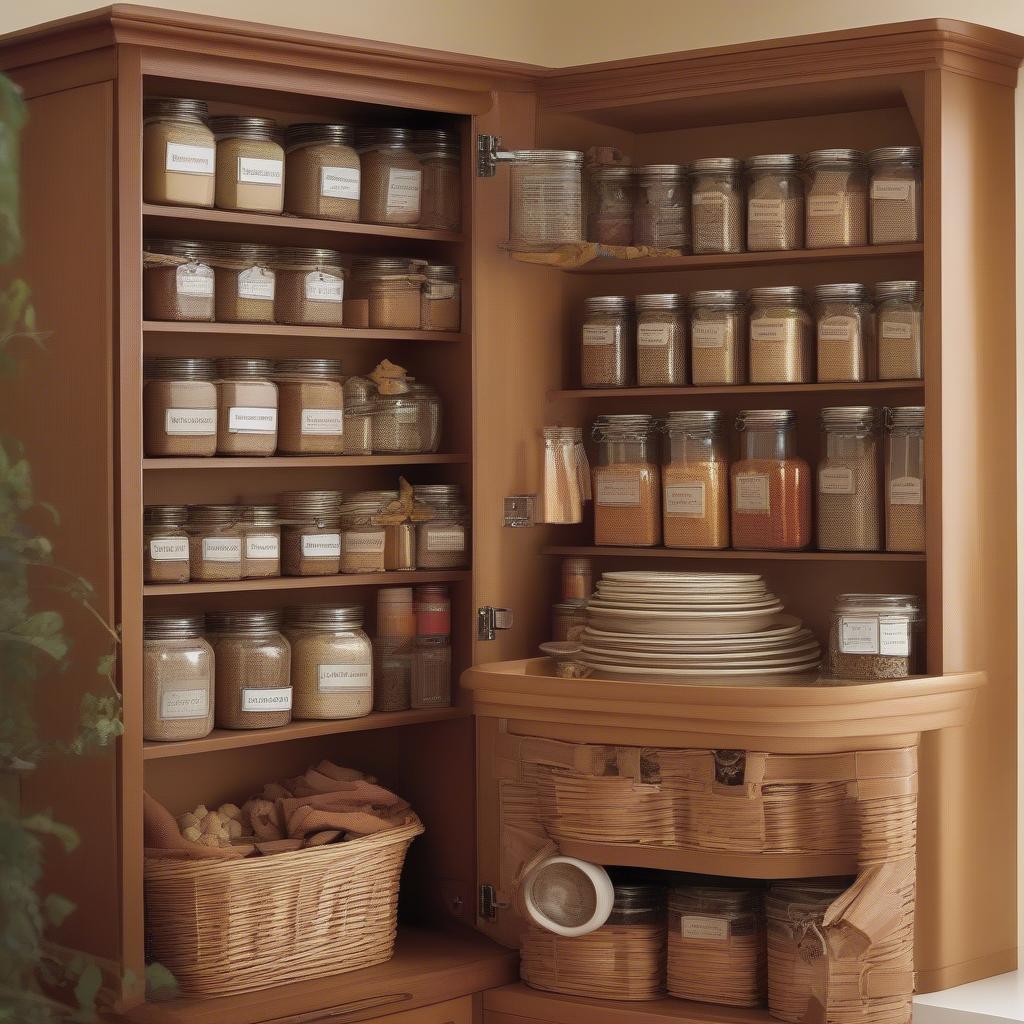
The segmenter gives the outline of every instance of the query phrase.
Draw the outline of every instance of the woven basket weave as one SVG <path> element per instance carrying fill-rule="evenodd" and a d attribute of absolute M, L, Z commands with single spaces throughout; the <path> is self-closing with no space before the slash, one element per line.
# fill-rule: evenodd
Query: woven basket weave
<path fill-rule="evenodd" d="M 387 961 L 393 955 L 400 876 L 408 846 L 424 830 L 418 819 L 407 825 L 352 841 L 269 856 L 227 861 L 145 859 L 146 928 L 149 954 L 172 972 L 184 993 L 205 996 L 223 996 L 360 969 Z"/>

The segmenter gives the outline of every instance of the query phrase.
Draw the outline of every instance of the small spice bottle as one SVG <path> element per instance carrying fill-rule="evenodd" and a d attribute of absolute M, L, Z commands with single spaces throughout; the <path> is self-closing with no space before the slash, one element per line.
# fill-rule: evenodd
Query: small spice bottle
<path fill-rule="evenodd" d="M 448 586 L 440 584 L 428 584 L 416 588 L 413 595 L 415 615 L 415 626 L 416 636 L 449 636 L 451 631 L 451 603 Z"/>
<path fill-rule="evenodd" d="M 278 503 L 282 524 L 282 573 L 286 576 L 313 576 L 336 575 L 340 572 L 341 544 L 340 511 L 343 496 L 340 491 L 326 490 L 284 492 L 279 496 Z"/>
<path fill-rule="evenodd" d="M 686 338 L 689 319 L 685 296 L 673 293 L 638 294 L 634 300 L 636 331 L 636 377 L 638 386 L 672 386 L 687 384 Z"/>
<path fill-rule="evenodd" d="M 633 239 L 635 245 L 683 254 L 691 252 L 691 203 L 689 169 L 685 164 L 654 164 L 637 167 L 635 171 L 635 187 Z"/>
<path fill-rule="evenodd" d="M 583 314 L 580 332 L 580 351 L 581 385 L 586 388 L 627 387 L 634 382 L 635 332 L 632 301 L 624 296 L 594 296 L 584 299 Z"/>
<path fill-rule="evenodd" d="M 276 505 L 253 505 L 243 507 L 241 516 L 243 529 L 242 579 L 273 578 L 281 576 L 281 535 L 280 514 Z"/>
<path fill-rule="evenodd" d="M 211 118 L 210 126 L 217 140 L 216 206 L 225 210 L 280 214 L 284 207 L 284 151 L 278 126 L 274 120 L 260 117 L 227 116 Z"/>
<path fill-rule="evenodd" d="M 747 381 L 748 322 L 747 309 L 742 292 L 735 290 L 701 290 L 689 295 L 691 358 L 691 380 L 694 385 L 741 384 Z"/>
<path fill-rule="evenodd" d="M 748 182 L 747 189 L 747 250 L 752 251 L 776 251 L 800 249 L 804 247 L 804 185 L 800 174 L 801 160 L 797 154 L 763 154 L 748 158 L 745 163 Z"/>
<path fill-rule="evenodd" d="M 360 216 L 363 223 L 405 226 L 415 225 L 420 221 L 423 178 L 423 170 L 419 160 L 411 148 L 411 132 L 403 128 L 374 127 L 358 129 L 357 143 L 362 169 L 362 184 Z"/>
<path fill-rule="evenodd" d="M 170 615 L 146 618 L 143 623 L 143 738 L 148 741 L 176 741 L 202 738 L 212 730 L 214 722 L 214 652 L 203 636 L 203 617 L 199 615 Z"/>
<path fill-rule="evenodd" d="M 870 195 L 871 244 L 881 244 L 905 242 L 921 242 L 922 236 L 921 148 L 916 146 L 894 146 L 875 149 L 867 154 L 871 174 Z"/>
<path fill-rule="evenodd" d="M 437 707 L 447 707 L 451 705 L 451 668 L 452 654 L 448 636 L 430 636 L 416 637 L 412 660 L 410 707 L 414 709 Z"/>
<path fill-rule="evenodd" d="M 552 604 L 552 642 L 566 642 L 578 640 L 586 623 L 586 601 L 581 599 L 572 599 Z"/>
<path fill-rule="evenodd" d="M 886 550 L 896 552 L 919 552 L 925 549 L 924 419 L 924 406 L 893 408 L 886 410 L 887 443 L 885 483 L 885 510 Z"/>
<path fill-rule="evenodd" d="M 855 283 L 819 284 L 814 290 L 816 328 L 817 376 L 818 382 L 860 382 L 872 379 L 877 357 L 874 310 L 864 285 Z"/>
<path fill-rule="evenodd" d="M 563 601 L 582 600 L 588 599 L 593 591 L 593 563 L 591 559 L 578 557 L 568 557 L 561 560 L 561 591 Z"/>
<path fill-rule="evenodd" d="M 634 172 L 631 166 L 599 165 L 590 169 L 586 175 L 588 216 L 587 221 L 587 240 L 610 246 L 628 246 L 632 244 L 634 208 Z"/>
<path fill-rule="evenodd" d="M 377 573 L 385 571 L 386 530 L 378 519 L 387 499 L 381 498 L 381 492 L 369 491 L 347 495 L 341 506 L 341 544 L 340 573 L 347 574 Z"/>
<path fill-rule="evenodd" d="M 250 456 L 269 456 L 274 454 L 277 445 L 278 425 L 278 389 L 273 380 L 275 364 L 269 359 L 232 357 L 217 360 L 218 386 L 218 428 L 217 453 L 223 455 Z"/>
<path fill-rule="evenodd" d="M 363 629 L 363 608 L 355 605 L 341 606 L 308 605 L 285 609 L 285 635 L 291 645 L 291 678 L 293 690 L 293 718 L 307 720 L 329 720 L 363 717 L 373 710 L 373 653 L 370 641 Z"/>
<path fill-rule="evenodd" d="M 921 637 L 923 622 L 918 599 L 915 595 L 897 594 L 840 594 L 832 613 L 828 655 L 828 674 L 834 678 L 859 680 L 902 679 L 921 671 Z"/>
<path fill-rule="evenodd" d="M 420 228 L 458 231 L 461 226 L 462 181 L 459 137 L 455 132 L 432 129 L 421 129 L 412 131 L 412 148 L 421 163 L 423 174 L 420 218 L 418 224 Z"/>
<path fill-rule="evenodd" d="M 216 160 L 216 141 L 208 123 L 208 107 L 204 101 L 183 98 L 149 97 L 144 100 L 143 145 L 143 201 L 149 203 L 210 208 L 214 203 Z"/>
<path fill-rule="evenodd" d="M 215 318 L 218 323 L 274 323 L 276 274 L 273 268 L 276 261 L 276 249 L 268 246 L 245 243 L 219 243 L 213 246 L 211 260 L 215 274 Z"/>
<path fill-rule="evenodd" d="M 374 711 L 385 712 L 406 710 L 410 706 L 412 655 L 416 634 L 416 623 L 412 588 L 404 587 L 383 588 L 377 592 L 377 632 L 373 642 L 374 658 Z"/>
<path fill-rule="evenodd" d="M 879 500 L 879 443 L 876 411 L 868 406 L 824 407 L 821 412 L 823 456 L 817 467 L 817 545 L 821 551 L 878 551 L 881 545 L 881 530 Z"/>
<path fill-rule="evenodd" d="M 190 569 L 192 582 L 234 581 L 242 578 L 242 549 L 243 545 L 242 508 L 234 505 L 198 505 L 189 507 L 188 529 L 190 545 Z"/>
<path fill-rule="evenodd" d="M 436 452 L 440 444 L 441 428 L 441 397 L 432 389 L 424 386 L 400 395 L 379 395 L 370 405 L 371 440 L 372 452 L 383 454 L 418 454 Z M 360 408 L 352 409 L 354 415 L 362 415 Z"/>
<path fill-rule="evenodd" d="M 510 178 L 509 244 L 513 249 L 541 251 L 552 249 L 564 244 L 582 243 L 584 232 L 582 174 L 584 154 L 578 151 L 560 150 L 523 150 L 510 153 Z"/>
<path fill-rule="evenodd" d="M 618 414 L 598 417 L 593 424 L 592 435 L 598 447 L 597 464 L 593 471 L 595 545 L 651 547 L 661 543 L 660 474 L 656 448 L 656 421 L 648 414 Z"/>
<path fill-rule="evenodd" d="M 424 281 L 421 296 L 421 329 L 431 331 L 459 331 L 461 324 L 461 287 L 456 266 L 429 264 L 423 268 Z"/>
<path fill-rule="evenodd" d="M 214 652 L 216 671 L 215 721 L 218 728 L 235 729 L 263 729 L 286 725 L 291 720 L 292 690 L 290 679 L 290 646 L 280 631 L 282 617 L 279 611 L 232 610 L 206 613 L 207 637 Z"/>
<path fill-rule="evenodd" d="M 805 235 L 807 248 L 828 248 L 866 245 L 868 241 L 868 171 L 863 153 L 850 149 L 826 149 L 812 152 L 806 155 L 806 167 L 809 181 L 807 186 Z"/>
<path fill-rule="evenodd" d="M 278 452 L 287 455 L 341 455 L 344 451 L 344 431 L 343 370 L 341 360 L 304 358 L 278 361 L 274 367 L 279 396 Z"/>
<path fill-rule="evenodd" d="M 794 286 L 752 288 L 749 293 L 750 311 L 749 340 L 750 364 L 749 381 L 753 384 L 780 383 L 805 383 L 813 380 L 814 345 L 813 328 L 803 289 Z"/>
<path fill-rule="evenodd" d="M 417 523 L 417 569 L 453 569 L 467 567 L 469 560 L 469 520 L 467 507 L 456 503 L 433 504 L 434 516 L 431 520 Z"/>
<path fill-rule="evenodd" d="M 275 273 L 274 317 L 277 323 L 300 326 L 341 327 L 343 322 L 343 301 L 346 272 L 341 254 L 331 250 L 315 248 L 281 248 L 276 250 Z"/>
<path fill-rule="evenodd" d="M 148 376 L 143 389 L 144 448 L 146 456 L 196 457 L 214 455 L 217 444 L 217 409 L 216 368 L 213 360 L 196 358 L 156 358 L 146 369 Z"/>
<path fill-rule="evenodd" d="M 745 241 L 746 208 L 741 160 L 729 157 L 698 159 L 691 164 L 691 193 L 693 248 L 694 254 L 733 253 L 744 251 Z"/>
<path fill-rule="evenodd" d="M 209 262 L 212 250 L 208 243 L 157 239 L 146 239 L 143 245 L 143 315 L 146 320 L 187 322 L 208 322 L 214 320 L 214 272 Z"/>
<path fill-rule="evenodd" d="M 729 546 L 729 472 L 726 445 L 721 428 L 721 414 L 716 411 L 685 410 L 668 413 L 665 429 L 668 441 L 662 470 L 664 543 L 666 547 L 681 549 L 721 549 Z"/>
<path fill-rule="evenodd" d="M 392 258 L 363 257 L 353 260 L 351 281 L 344 302 L 344 322 L 347 327 L 399 330 L 417 330 L 421 327 L 422 304 L 421 295 L 425 277 L 423 273 L 426 261 Z"/>
<path fill-rule="evenodd" d="M 285 211 L 296 216 L 342 222 L 358 222 L 360 214 L 360 157 L 353 146 L 354 129 L 349 125 L 325 123 L 301 123 L 288 126 L 285 135 L 286 170 L 284 201 Z"/>
<path fill-rule="evenodd" d="M 922 326 L 923 304 L 921 283 L 916 281 L 889 281 L 876 284 L 879 380 L 906 380 L 921 379 L 923 375 L 922 344 Z"/>
<path fill-rule="evenodd" d="M 189 549 L 188 535 L 185 529 L 189 510 L 184 506 L 157 505 L 145 507 L 143 516 L 144 542 L 143 570 L 145 583 L 188 583 L 190 578 Z"/>

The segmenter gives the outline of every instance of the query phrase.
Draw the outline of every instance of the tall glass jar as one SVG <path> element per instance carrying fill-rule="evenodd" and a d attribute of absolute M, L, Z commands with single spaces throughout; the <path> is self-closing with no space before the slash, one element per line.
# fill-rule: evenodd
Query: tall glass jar
<path fill-rule="evenodd" d="M 877 359 L 874 309 L 864 285 L 855 283 L 819 284 L 814 291 L 817 344 L 817 378 L 819 382 L 860 382 L 872 379 Z"/>
<path fill-rule="evenodd" d="M 342 574 L 376 573 L 385 571 L 386 528 L 380 521 L 380 516 L 388 498 L 386 492 L 368 491 L 347 495 L 341 506 L 341 549 L 340 570 Z"/>
<path fill-rule="evenodd" d="M 143 566 L 145 583 L 187 583 L 190 579 L 189 544 L 186 528 L 188 509 L 184 506 L 157 505 L 145 507 L 143 519 L 144 537 L 144 549 Z"/>
<path fill-rule="evenodd" d="M 144 448 L 146 456 L 193 457 L 214 455 L 217 444 L 217 408 L 216 365 L 211 359 L 167 357 L 154 359 L 146 368 L 147 379 L 143 389 L 143 432 Z"/>
<path fill-rule="evenodd" d="M 203 100 L 165 97 L 149 97 L 144 100 L 143 143 L 143 201 L 149 203 L 210 208 L 214 205 L 216 161 L 216 141 L 208 123 L 208 106 Z"/>
<path fill-rule="evenodd" d="M 918 597 L 906 594 L 840 594 L 832 613 L 827 666 L 829 675 L 834 678 L 860 680 L 901 679 L 922 671 L 924 658 L 923 643 L 923 618 Z"/>
<path fill-rule="evenodd" d="M 640 294 L 635 297 L 637 384 L 641 386 L 674 386 L 687 384 L 687 367 L 686 363 L 688 315 L 685 295 L 673 293 Z"/>
<path fill-rule="evenodd" d="M 688 165 L 672 164 L 654 164 L 637 167 L 635 173 L 635 188 L 633 238 L 636 246 L 647 246 L 660 250 L 685 254 L 691 252 L 691 204 L 689 170 Z"/>
<path fill-rule="evenodd" d="M 582 428 L 552 426 L 543 428 L 544 451 L 543 518 L 544 523 L 567 524 L 582 522 L 583 504 L 589 495 L 589 473 L 585 476 L 581 471 L 580 453 L 582 446 Z"/>
<path fill-rule="evenodd" d="M 188 531 L 190 542 L 190 571 L 192 582 L 236 581 L 241 579 L 243 538 L 242 507 L 234 505 L 198 505 L 189 507 Z"/>
<path fill-rule="evenodd" d="M 427 264 L 423 261 L 397 258 L 361 257 L 353 260 L 351 281 L 344 302 L 344 323 L 348 327 L 399 330 L 420 328 L 422 311 L 421 306 L 422 287 L 425 280 L 423 271 Z"/>
<path fill-rule="evenodd" d="M 445 636 L 421 636 L 416 639 L 412 660 L 411 695 L 410 708 L 447 707 L 451 705 L 451 669 L 452 655 L 449 638 Z"/>
<path fill-rule="evenodd" d="M 281 576 L 281 536 L 280 513 L 276 505 L 253 505 L 242 508 L 243 545 L 242 560 L 242 579 L 273 578 Z"/>
<path fill-rule="evenodd" d="M 741 160 L 729 157 L 698 159 L 691 164 L 691 190 L 693 249 L 694 254 L 735 253 L 744 251 L 745 241 L 746 208 Z"/>
<path fill-rule="evenodd" d="M 721 549 L 729 546 L 729 487 L 727 447 L 721 429 L 721 414 L 716 411 L 686 411 L 669 412 L 665 427 L 667 442 L 662 473 L 664 543 L 666 547 L 682 549 Z"/>
<path fill-rule="evenodd" d="M 811 471 L 807 463 L 796 454 L 795 432 L 796 416 L 792 410 L 746 410 L 739 413 L 736 426 L 740 434 L 740 459 L 732 464 L 730 472 L 732 504 L 731 521 L 732 546 L 745 550 L 797 550 L 807 546 L 811 539 Z"/>
<path fill-rule="evenodd" d="M 867 245 L 868 239 L 868 171 L 863 153 L 850 149 L 827 149 L 812 152 L 806 155 L 806 167 L 809 179 L 806 202 L 806 248 L 829 248 Z"/>
<path fill-rule="evenodd" d="M 691 358 L 691 380 L 694 385 L 743 384 L 747 381 L 748 329 L 747 307 L 741 291 L 724 289 L 695 291 L 689 294 Z"/>
<path fill-rule="evenodd" d="M 804 245 L 804 186 L 802 178 L 800 157 L 795 154 L 763 154 L 747 158 L 745 165 L 748 180 L 747 191 L 747 247 L 749 251 L 776 251 L 801 249 Z"/>
<path fill-rule="evenodd" d="M 276 252 L 275 275 L 274 317 L 277 323 L 301 326 L 341 327 L 343 322 L 343 303 L 346 272 L 341 254 L 332 250 L 316 248 L 280 248 Z"/>
<path fill-rule="evenodd" d="M 412 148 L 421 163 L 423 174 L 421 213 L 418 227 L 423 228 L 457 231 L 461 228 L 461 213 L 462 191 L 460 143 L 458 134 L 451 131 L 433 129 L 413 130 L 412 137 Z"/>
<path fill-rule="evenodd" d="M 274 323 L 276 274 L 273 268 L 277 258 L 277 251 L 273 247 L 246 243 L 218 243 L 213 246 L 211 260 L 215 275 L 215 318 L 218 323 Z"/>
<path fill-rule="evenodd" d="M 634 205 L 634 172 L 632 166 L 600 165 L 590 168 L 586 176 L 587 194 L 587 240 L 610 246 L 627 246 L 632 245 Z"/>
<path fill-rule="evenodd" d="M 228 116 L 211 118 L 210 125 L 217 141 L 216 206 L 225 210 L 280 214 L 284 207 L 284 150 L 281 144 L 281 132 L 275 120 L 259 117 Z"/>
<path fill-rule="evenodd" d="M 878 551 L 882 543 L 878 487 L 880 473 L 878 423 L 875 409 L 865 406 L 822 408 L 821 413 L 823 456 L 817 467 L 817 546 L 823 551 Z"/>
<path fill-rule="evenodd" d="M 278 426 L 278 390 L 274 380 L 274 363 L 268 359 L 233 357 L 217 360 L 218 384 L 218 429 L 217 452 L 222 455 L 249 456 L 272 456 L 277 448 Z"/>
<path fill-rule="evenodd" d="M 876 284 L 879 380 L 908 380 L 921 379 L 923 375 L 922 332 L 923 301 L 921 283 L 916 281 L 887 281 Z"/>
<path fill-rule="evenodd" d="M 582 166 L 584 159 L 583 152 L 562 150 L 524 150 L 510 153 L 510 190 L 509 243 L 511 247 L 524 250 L 541 250 L 583 242 Z"/>
<path fill-rule="evenodd" d="M 325 490 L 283 492 L 279 495 L 278 502 L 282 524 L 282 573 L 286 576 L 313 576 L 336 575 L 340 573 L 341 541 L 340 510 L 343 497 L 341 491 Z"/>
<path fill-rule="evenodd" d="M 346 378 L 343 387 L 344 415 L 344 455 L 372 455 L 372 401 L 377 391 L 376 387 L 370 379 L 357 376 Z"/>
<path fill-rule="evenodd" d="M 373 641 L 374 659 L 374 710 L 380 712 L 402 711 L 409 708 L 412 664 L 412 651 L 417 633 L 413 594 L 411 587 L 388 587 L 377 591 L 377 630 Z"/>
<path fill-rule="evenodd" d="M 362 175 L 360 216 L 363 223 L 399 226 L 414 226 L 420 221 L 423 183 L 423 170 L 419 160 L 411 147 L 412 133 L 405 128 L 369 127 L 357 130 L 357 145 L 361 161 Z"/>
<path fill-rule="evenodd" d="M 279 392 L 279 418 L 278 451 L 286 455 L 340 455 L 344 453 L 343 373 L 341 360 L 298 358 L 278 361 L 275 366 L 275 376 Z"/>
<path fill-rule="evenodd" d="M 892 146 L 875 149 L 869 152 L 868 159 L 871 174 L 870 195 L 871 244 L 881 244 L 905 242 L 920 242 L 922 238 L 921 148 L 916 146 Z"/>
<path fill-rule="evenodd" d="M 214 320 L 214 272 L 210 263 L 212 252 L 211 246 L 204 242 L 157 239 L 146 239 L 143 244 L 143 317 L 147 320 L 186 322 L 207 322 Z"/>
<path fill-rule="evenodd" d="M 148 741 L 176 741 L 202 738 L 212 730 L 214 722 L 214 656 L 212 648 L 203 637 L 203 616 L 181 614 L 146 618 L 143 623 L 143 738 Z"/>
<path fill-rule="evenodd" d="M 886 410 L 887 442 L 885 484 L 885 508 L 886 550 L 894 552 L 923 552 L 925 548 L 924 406 L 893 408 Z"/>
<path fill-rule="evenodd" d="M 661 543 L 660 476 L 656 440 L 658 423 L 648 414 L 619 414 L 598 417 L 593 424 L 592 435 L 597 445 L 597 464 L 593 471 L 595 545 L 651 547 Z"/>
<path fill-rule="evenodd" d="M 295 216 L 344 222 L 358 222 L 360 213 L 360 158 L 354 147 L 354 128 L 344 124 L 316 123 L 301 123 L 288 126 L 285 138 L 286 166 L 284 209 Z"/>
<path fill-rule="evenodd" d="M 457 267 L 449 265 L 429 264 L 423 268 L 424 282 L 421 295 L 421 330 L 459 332 L 461 324 L 461 286 Z"/>
<path fill-rule="evenodd" d="M 793 286 L 753 288 L 749 291 L 750 313 L 749 340 L 750 362 L 749 382 L 753 384 L 782 383 L 805 383 L 813 380 L 814 345 L 812 320 L 807 308 L 806 298 L 802 288 Z"/>
<path fill-rule="evenodd" d="M 635 327 L 632 301 L 626 296 L 594 296 L 584 299 L 583 314 L 580 332 L 580 351 L 581 385 L 586 388 L 621 387 L 629 386 L 634 380 Z"/>

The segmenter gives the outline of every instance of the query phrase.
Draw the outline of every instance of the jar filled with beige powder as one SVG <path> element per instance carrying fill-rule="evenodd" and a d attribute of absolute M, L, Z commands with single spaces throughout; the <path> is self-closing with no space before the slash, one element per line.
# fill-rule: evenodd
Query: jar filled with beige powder
<path fill-rule="evenodd" d="M 145 507 L 143 518 L 144 540 L 143 570 L 145 583 L 188 583 L 190 578 L 189 547 L 188 535 L 185 528 L 189 512 L 185 506 L 158 505 Z"/>
<path fill-rule="evenodd" d="M 633 239 L 634 193 L 634 169 L 629 166 L 611 165 L 590 167 L 586 175 L 587 217 L 587 240 L 608 246 L 630 246 Z"/>
<path fill-rule="evenodd" d="M 144 450 L 147 456 L 191 457 L 214 455 L 217 443 L 217 395 L 215 362 L 209 359 L 168 357 L 155 359 L 146 368 L 147 379 L 143 389 Z"/>
<path fill-rule="evenodd" d="M 284 150 L 281 144 L 281 132 L 275 120 L 260 117 L 227 116 L 211 118 L 210 124 L 217 141 L 216 206 L 224 210 L 278 214 L 284 209 Z"/>
<path fill-rule="evenodd" d="M 461 325 L 461 287 L 457 267 L 449 265 L 429 264 L 423 268 L 424 281 L 421 294 L 421 330 L 458 332 Z"/>
<path fill-rule="evenodd" d="M 313 576 L 336 575 L 340 572 L 341 545 L 340 526 L 340 509 L 343 497 L 341 491 L 327 490 L 285 492 L 279 495 L 278 502 L 282 525 L 282 571 L 284 576 Z"/>
<path fill-rule="evenodd" d="M 431 129 L 412 131 L 412 148 L 420 161 L 423 173 L 420 220 L 417 225 L 421 228 L 456 231 L 461 227 L 462 182 L 459 137 L 455 132 Z"/>
<path fill-rule="evenodd" d="M 922 238 L 922 216 L 923 212 L 921 178 L 922 148 L 915 146 L 892 146 L 875 149 L 867 153 L 871 176 L 870 195 L 871 244 L 887 244 L 905 242 L 920 242 Z"/>
<path fill-rule="evenodd" d="M 214 656 L 212 648 L 203 637 L 203 619 L 201 615 L 168 615 L 145 618 L 143 624 L 143 739 L 149 741 L 174 741 L 198 739 L 209 734 L 214 724 Z"/>
<path fill-rule="evenodd" d="M 748 324 L 747 309 L 743 294 L 735 289 L 695 291 L 689 295 L 691 360 L 691 380 L 694 385 L 744 384 L 747 379 Z"/>
<path fill-rule="evenodd" d="M 580 381 L 583 388 L 604 388 L 625 387 L 635 383 L 635 325 L 632 300 L 625 296 L 592 296 L 584 299 L 582 321 L 580 327 Z"/>
<path fill-rule="evenodd" d="M 275 578 L 281 576 L 281 537 L 280 514 L 276 505 L 249 505 L 242 509 L 243 544 L 242 559 L 242 579 Z"/>
<path fill-rule="evenodd" d="M 214 272 L 210 263 L 212 251 L 209 243 L 159 239 L 146 239 L 143 245 L 143 316 L 145 320 L 191 322 L 208 322 L 214 320 Z"/>
<path fill-rule="evenodd" d="M 920 380 L 923 375 L 922 333 L 923 313 L 922 283 L 915 281 L 887 281 L 876 284 L 878 355 L 879 380 Z"/>
<path fill-rule="evenodd" d="M 763 154 L 748 158 L 745 163 L 748 181 L 747 190 L 747 250 L 752 251 L 778 251 L 800 249 L 804 247 L 804 186 L 802 178 L 800 157 L 795 154 Z"/>
<path fill-rule="evenodd" d="M 273 268 L 277 258 L 277 251 L 273 247 L 246 243 L 219 243 L 214 246 L 211 259 L 215 274 L 215 318 L 218 323 L 274 323 L 275 291 L 276 274 Z"/>
<path fill-rule="evenodd" d="M 189 507 L 188 531 L 190 542 L 190 556 L 191 578 L 193 582 L 238 581 L 242 576 L 242 559 L 243 543 L 242 508 L 234 505 L 198 505 Z"/>
<path fill-rule="evenodd" d="M 281 248 L 277 250 L 275 268 L 275 293 L 274 316 L 277 323 L 301 326 L 341 327 L 343 322 L 343 303 L 346 272 L 341 254 L 331 250 L 315 248 Z"/>
<path fill-rule="evenodd" d="M 201 100 L 165 97 L 149 97 L 144 100 L 143 143 L 143 201 L 149 203 L 209 208 L 214 205 L 216 163 L 216 141 L 208 123 L 208 106 Z"/>
<path fill-rule="evenodd" d="M 734 253 L 745 251 L 746 202 L 741 160 L 729 157 L 698 159 L 691 164 L 691 193 L 693 254 Z"/>
<path fill-rule="evenodd" d="M 657 424 L 652 416 L 645 414 L 617 414 L 598 417 L 593 424 L 592 435 L 597 445 L 597 462 L 593 471 L 595 545 L 650 547 L 661 543 L 661 496 L 659 459 L 657 455 Z"/>
<path fill-rule="evenodd" d="M 217 360 L 218 386 L 218 454 L 250 457 L 273 455 L 277 447 L 278 424 L 278 390 L 274 380 L 274 364 L 270 359 L 231 357 Z"/>
<path fill-rule="evenodd" d="M 864 285 L 856 283 L 820 284 L 814 290 L 816 328 L 817 376 L 818 382 L 858 382 L 872 379 L 876 362 L 875 320 L 874 309 Z"/>
<path fill-rule="evenodd" d="M 378 492 L 354 492 L 346 496 L 340 508 L 341 520 L 341 551 L 340 570 L 342 574 L 376 573 L 385 571 L 386 527 L 380 523 L 380 515 L 387 500 Z"/>
<path fill-rule="evenodd" d="M 687 340 L 688 315 L 685 296 L 674 293 L 638 294 L 634 299 L 636 331 L 636 381 L 639 386 L 677 386 L 687 383 Z"/>
<path fill-rule="evenodd" d="M 423 171 L 420 161 L 411 148 L 412 133 L 405 128 L 370 127 L 357 130 L 357 146 L 361 160 L 362 174 L 360 218 L 364 223 L 399 226 L 413 226 L 419 223 L 421 214 Z"/>
<path fill-rule="evenodd" d="M 339 359 L 283 359 L 276 364 L 275 373 L 279 394 L 279 419 L 278 452 L 288 455 L 342 455 L 345 449 L 344 438 L 342 363 Z"/>
<path fill-rule="evenodd" d="M 868 171 L 863 153 L 850 149 L 826 149 L 808 153 L 805 160 L 808 179 L 806 194 L 806 222 L 805 235 L 807 248 L 829 248 L 867 245 L 868 239 Z"/>
<path fill-rule="evenodd" d="M 878 551 L 881 545 L 881 513 L 879 500 L 880 454 L 876 411 L 867 405 L 846 407 L 829 407 L 821 409 L 821 423 L 823 435 L 823 457 L 817 468 L 817 546 L 823 551 Z"/>
<path fill-rule="evenodd" d="M 351 279 L 344 302 L 344 323 L 348 327 L 398 330 L 418 330 L 421 325 L 421 293 L 425 278 L 423 271 L 426 265 L 425 261 L 395 258 L 361 257 L 353 261 Z"/>
<path fill-rule="evenodd" d="M 691 252 L 691 203 L 689 169 L 686 165 L 672 164 L 653 164 L 637 167 L 635 173 L 636 194 L 634 204 L 633 244 L 683 254 Z"/>
<path fill-rule="evenodd" d="M 814 330 L 803 289 L 795 286 L 777 286 L 751 289 L 748 295 L 750 306 L 749 339 L 750 384 L 779 383 L 805 383 L 813 380 L 814 349 Z"/>
<path fill-rule="evenodd" d="M 885 481 L 885 550 L 893 552 L 923 552 L 925 548 L 925 473 L 924 428 L 925 411 L 923 406 L 907 406 L 886 409 L 887 445 Z"/>
<path fill-rule="evenodd" d="M 416 564 L 418 569 L 456 569 L 468 567 L 470 557 L 468 509 L 464 505 L 449 501 L 433 504 L 433 518 L 417 524 Z"/>
<path fill-rule="evenodd" d="M 284 207 L 286 212 L 295 216 L 344 222 L 358 222 L 360 212 L 361 161 L 354 147 L 354 128 L 343 124 L 300 123 L 288 126 L 285 135 L 286 168 Z"/>

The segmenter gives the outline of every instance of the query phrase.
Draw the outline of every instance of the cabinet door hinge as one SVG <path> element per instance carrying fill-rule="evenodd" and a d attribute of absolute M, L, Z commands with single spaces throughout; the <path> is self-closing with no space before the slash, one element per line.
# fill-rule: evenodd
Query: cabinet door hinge
<path fill-rule="evenodd" d="M 506 162 L 513 159 L 513 153 L 502 150 L 503 142 L 501 137 L 495 135 L 479 134 L 477 138 L 477 176 L 482 177 L 495 177 L 497 164 L 501 162 Z"/>
<path fill-rule="evenodd" d="M 478 608 L 478 640 L 494 640 L 498 630 L 507 630 L 513 627 L 513 612 L 509 609 L 485 606 Z"/>
<path fill-rule="evenodd" d="M 490 884 L 482 884 L 479 888 L 479 896 L 478 915 L 481 920 L 492 921 L 496 920 L 498 905 L 495 887 Z"/>

